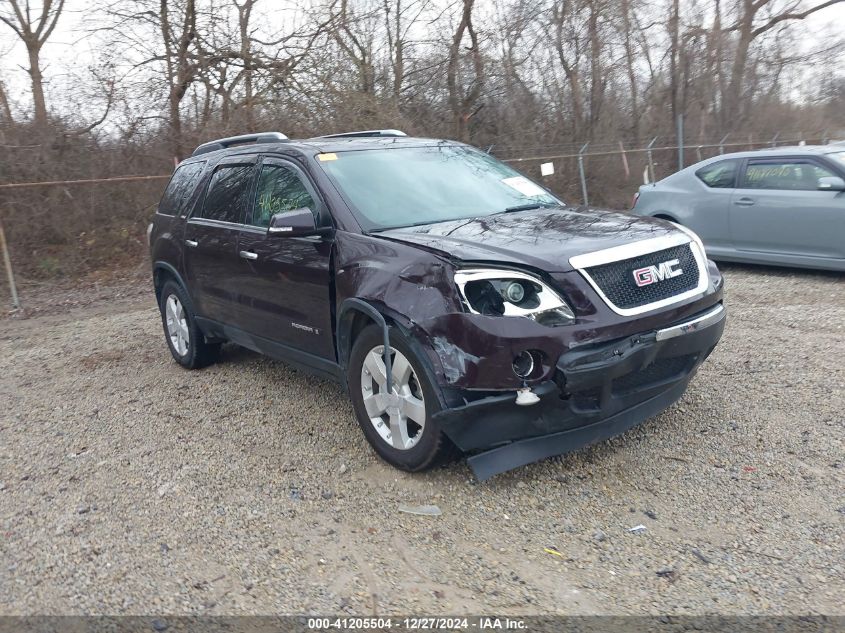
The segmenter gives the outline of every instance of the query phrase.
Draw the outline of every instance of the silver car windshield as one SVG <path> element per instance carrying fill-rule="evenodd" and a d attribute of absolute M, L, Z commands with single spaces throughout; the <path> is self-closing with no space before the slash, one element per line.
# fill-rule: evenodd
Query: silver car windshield
<path fill-rule="evenodd" d="M 317 155 L 319 163 L 349 203 L 362 226 L 371 231 L 487 216 L 508 211 L 516 211 L 536 207 L 555 207 L 564 205 L 558 198 L 505 164 L 478 150 L 464 146 L 443 144 L 435 146 L 406 147 L 348 151 Z"/>
<path fill-rule="evenodd" d="M 836 152 L 828 155 L 843 166 L 845 166 L 845 151 L 841 152 Z"/>

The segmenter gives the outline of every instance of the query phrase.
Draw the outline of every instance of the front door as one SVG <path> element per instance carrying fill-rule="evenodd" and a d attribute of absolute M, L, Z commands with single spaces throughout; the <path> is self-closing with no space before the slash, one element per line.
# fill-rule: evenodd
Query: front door
<path fill-rule="evenodd" d="M 818 190 L 818 178 L 835 175 L 831 169 L 812 158 L 748 159 L 738 188 L 733 192 L 731 204 L 731 230 L 735 246 L 740 250 L 787 254 L 809 257 L 843 257 L 843 244 L 845 240 L 845 197 L 838 192 Z"/>
<path fill-rule="evenodd" d="M 303 171 L 291 162 L 276 158 L 264 158 L 261 164 L 255 196 L 248 212 L 246 223 L 252 227 L 241 232 L 238 250 L 240 256 L 238 282 L 239 304 L 244 330 L 274 342 L 330 360 L 335 359 L 331 315 L 331 265 L 332 238 L 319 236 L 294 238 L 267 233 L 270 219 L 274 214 L 308 207 L 315 215 L 318 226 L 328 224 L 327 212 L 315 189 Z"/>
<path fill-rule="evenodd" d="M 187 221 L 185 231 L 185 266 L 195 311 L 200 316 L 222 323 L 233 323 L 236 316 L 236 271 L 240 263 L 238 252 L 238 238 L 252 188 L 256 159 L 238 156 L 236 160 L 228 159 L 217 166 L 212 176 L 204 199 Z"/>

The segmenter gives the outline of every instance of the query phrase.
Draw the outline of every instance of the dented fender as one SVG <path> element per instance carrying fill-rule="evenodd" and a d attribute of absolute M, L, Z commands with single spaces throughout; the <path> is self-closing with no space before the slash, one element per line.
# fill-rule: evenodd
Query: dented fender
<path fill-rule="evenodd" d="M 527 384 L 532 386 L 554 379 L 556 362 L 562 354 L 582 346 L 605 342 L 652 330 L 686 318 L 721 300 L 721 280 L 716 270 L 709 271 L 714 284 L 702 295 L 670 308 L 644 314 L 634 319 L 613 313 L 578 272 L 553 273 L 547 278 L 574 308 L 577 321 L 571 325 L 550 328 L 525 317 L 486 316 L 466 311 L 454 282 L 454 271 L 465 262 L 450 259 L 445 253 L 371 235 L 347 233 L 336 244 L 336 305 L 341 306 L 346 299 L 355 298 L 364 301 L 404 334 L 428 360 L 432 376 L 442 390 L 513 391 Z M 520 352 L 537 351 L 542 361 L 541 369 L 526 382 L 513 372 L 513 360 Z M 338 354 L 340 365 L 345 366 L 350 346 L 348 333 L 350 313 L 338 314 Z"/>

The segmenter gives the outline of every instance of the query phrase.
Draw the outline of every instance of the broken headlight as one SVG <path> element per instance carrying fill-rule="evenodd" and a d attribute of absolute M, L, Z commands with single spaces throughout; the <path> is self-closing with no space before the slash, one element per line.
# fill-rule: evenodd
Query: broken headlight
<path fill-rule="evenodd" d="M 464 303 L 472 313 L 490 316 L 518 316 L 530 318 L 541 324 L 552 327 L 570 324 L 576 319 L 570 306 L 558 294 L 539 279 L 526 273 L 496 269 L 466 269 L 456 271 L 454 277 Z"/>

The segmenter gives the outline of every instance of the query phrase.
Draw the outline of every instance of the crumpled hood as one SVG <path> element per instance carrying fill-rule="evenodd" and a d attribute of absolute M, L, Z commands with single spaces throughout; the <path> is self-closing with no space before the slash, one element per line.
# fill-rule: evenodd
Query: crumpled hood
<path fill-rule="evenodd" d="M 565 272 L 573 270 L 569 262 L 570 257 L 647 239 L 676 234 L 679 230 L 667 222 L 650 218 L 639 217 L 624 213 L 582 207 L 578 208 L 552 209 L 499 214 L 480 218 L 459 220 L 414 227 L 386 230 L 373 235 L 417 245 L 463 261 L 483 261 L 528 266 L 548 272 Z"/>

